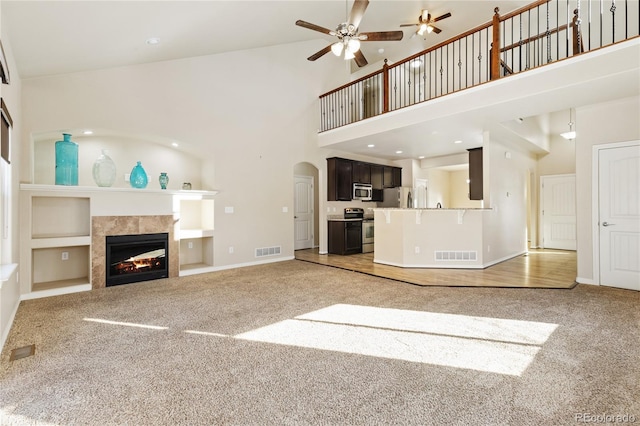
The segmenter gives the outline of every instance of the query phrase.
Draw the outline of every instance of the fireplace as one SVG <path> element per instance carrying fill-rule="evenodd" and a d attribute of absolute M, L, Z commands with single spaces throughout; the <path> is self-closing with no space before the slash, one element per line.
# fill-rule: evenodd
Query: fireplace
<path fill-rule="evenodd" d="M 106 287 L 136 282 L 165 278 L 169 276 L 168 260 L 169 256 L 168 233 L 159 233 L 155 234 L 127 235 L 106 236 Z"/>

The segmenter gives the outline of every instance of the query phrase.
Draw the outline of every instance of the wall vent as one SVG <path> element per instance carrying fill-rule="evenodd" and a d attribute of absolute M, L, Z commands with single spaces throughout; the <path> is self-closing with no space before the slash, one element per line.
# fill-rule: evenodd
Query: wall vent
<path fill-rule="evenodd" d="M 281 254 L 281 247 L 279 246 L 273 246 L 275 247 L 257 248 L 255 250 L 255 257 L 257 257 L 272 256 Z"/>
<path fill-rule="evenodd" d="M 477 251 L 435 251 L 435 261 L 477 261 Z"/>

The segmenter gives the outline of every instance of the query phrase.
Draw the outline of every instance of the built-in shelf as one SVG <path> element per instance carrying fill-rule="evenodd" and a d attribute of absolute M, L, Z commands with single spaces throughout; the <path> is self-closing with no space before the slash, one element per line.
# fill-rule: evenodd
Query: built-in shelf
<path fill-rule="evenodd" d="M 88 276 L 72 279 L 52 281 L 47 282 L 35 283 L 32 286 L 32 291 L 43 291 L 63 288 L 64 287 L 80 286 L 85 285 L 90 285 Z"/>
<path fill-rule="evenodd" d="M 180 276 L 206 272 L 213 270 L 214 200 L 217 191 L 194 190 L 171 190 L 28 184 L 21 184 L 21 209 L 24 213 L 21 223 L 21 258 L 26 260 L 20 265 L 21 291 L 24 299 L 36 298 L 92 289 L 92 268 L 91 253 L 92 243 L 91 228 L 92 218 L 102 216 L 129 216 L 172 215 L 178 222 L 176 231 L 180 242 Z"/>
<path fill-rule="evenodd" d="M 180 229 L 179 233 L 179 237 L 181 240 L 185 239 L 189 239 L 209 237 L 213 237 L 214 233 L 213 229 Z"/>
<path fill-rule="evenodd" d="M 31 249 L 46 248 L 63 247 L 86 246 L 90 245 L 91 241 L 91 237 L 89 236 L 67 237 L 45 238 L 33 236 L 31 243 Z"/>

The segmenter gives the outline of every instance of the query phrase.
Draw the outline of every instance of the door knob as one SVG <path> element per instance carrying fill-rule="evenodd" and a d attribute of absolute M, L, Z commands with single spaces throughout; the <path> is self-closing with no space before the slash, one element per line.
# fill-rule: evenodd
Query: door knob
<path fill-rule="evenodd" d="M 609 223 L 605 221 L 605 222 L 602 223 L 602 226 L 606 227 L 611 226 L 616 224 L 610 223 Z"/>

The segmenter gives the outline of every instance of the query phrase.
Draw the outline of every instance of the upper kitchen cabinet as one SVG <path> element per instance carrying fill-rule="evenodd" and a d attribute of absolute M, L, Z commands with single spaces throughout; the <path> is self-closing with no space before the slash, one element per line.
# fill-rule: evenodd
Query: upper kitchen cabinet
<path fill-rule="evenodd" d="M 327 197 L 328 201 L 351 201 L 352 197 L 352 192 L 353 182 L 352 178 L 353 168 L 353 161 L 335 157 L 327 159 L 327 185 Z"/>
<path fill-rule="evenodd" d="M 383 176 L 384 166 L 380 165 L 371 164 L 370 167 L 371 173 L 372 195 L 372 201 L 383 201 L 383 191 L 384 187 L 383 182 Z"/>
<path fill-rule="evenodd" d="M 402 168 L 339 158 L 337 157 L 327 158 L 327 201 L 351 201 L 353 192 L 353 184 L 358 183 L 371 184 L 373 190 L 372 201 L 382 201 L 382 189 L 388 188 L 398 187 L 402 185 Z"/>
<path fill-rule="evenodd" d="M 383 171 L 383 188 L 391 188 L 398 187 L 402 186 L 402 169 L 397 167 L 384 166 Z"/>
<path fill-rule="evenodd" d="M 358 161 L 353 161 L 353 171 L 352 175 L 354 183 L 363 183 L 370 184 L 372 183 L 371 178 L 371 170 L 372 164 Z"/>
<path fill-rule="evenodd" d="M 469 200 L 483 200 L 483 152 L 481 147 L 479 148 L 469 149 Z"/>

